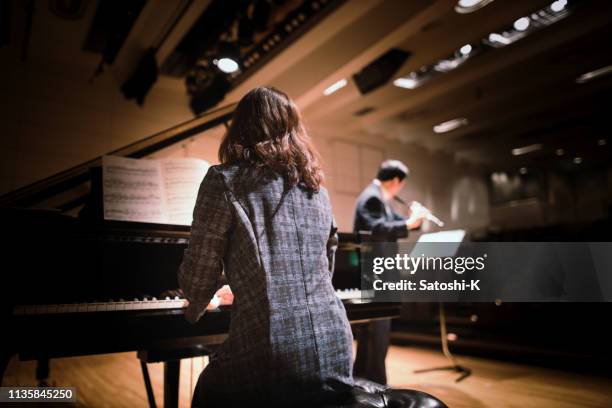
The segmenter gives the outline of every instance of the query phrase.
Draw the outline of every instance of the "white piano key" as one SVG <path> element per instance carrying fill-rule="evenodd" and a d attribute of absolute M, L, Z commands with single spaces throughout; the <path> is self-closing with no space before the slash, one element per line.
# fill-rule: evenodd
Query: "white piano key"
<path fill-rule="evenodd" d="M 136 298 L 132 301 L 118 301 L 65 304 L 31 305 L 16 305 L 13 312 L 14 315 L 26 315 L 76 313 L 104 312 L 113 311 L 146 310 L 161 310 L 185 308 L 188 300 L 178 297 L 162 299 L 150 298 L 146 300 L 141 300 Z"/>

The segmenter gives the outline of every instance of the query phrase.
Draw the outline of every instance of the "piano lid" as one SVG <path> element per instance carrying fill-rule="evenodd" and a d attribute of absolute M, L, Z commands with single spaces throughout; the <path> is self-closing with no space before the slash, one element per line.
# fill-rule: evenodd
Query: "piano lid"
<path fill-rule="evenodd" d="M 0 207 L 36 208 L 38 207 L 53 208 L 63 211 L 71 210 L 85 203 L 91 191 L 91 174 L 90 169 L 101 166 L 102 160 L 101 156 L 13 191 L 0 196 Z M 218 125 L 229 121 L 237 104 L 232 104 L 205 113 L 192 119 L 108 153 L 106 154 L 134 158 L 142 158 Z"/>

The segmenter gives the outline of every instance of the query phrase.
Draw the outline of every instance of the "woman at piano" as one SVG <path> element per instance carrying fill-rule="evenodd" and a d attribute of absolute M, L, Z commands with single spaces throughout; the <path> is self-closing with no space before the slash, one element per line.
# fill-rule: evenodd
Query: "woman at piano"
<path fill-rule="evenodd" d="M 328 192 L 322 185 L 323 177 L 317 154 L 306 131 L 297 107 L 286 94 L 273 88 L 261 87 L 252 90 L 240 100 L 219 150 L 220 165 L 210 167 L 200 187 L 194 211 L 190 242 L 178 273 L 180 286 L 189 302 L 186 314 L 188 320 L 195 322 L 202 316 L 225 275 L 234 295 L 229 336 L 200 376 L 193 397 L 193 407 L 234 406 L 315 406 L 344 398 L 352 386 L 352 335 L 343 304 L 336 296 L 331 282 L 337 238 Z"/>

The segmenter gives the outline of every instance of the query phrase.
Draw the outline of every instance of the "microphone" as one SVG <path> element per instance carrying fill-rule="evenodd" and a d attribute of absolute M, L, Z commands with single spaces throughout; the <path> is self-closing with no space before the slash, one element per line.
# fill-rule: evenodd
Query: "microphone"
<path fill-rule="evenodd" d="M 411 211 L 423 211 L 425 214 L 425 218 L 434 223 L 439 227 L 443 227 L 445 223 L 434 215 L 432 213 L 429 209 L 425 207 L 417 201 L 413 201 L 410 207 L 404 200 L 397 196 L 394 196 L 394 200 L 395 200 L 404 206 L 410 208 Z"/>

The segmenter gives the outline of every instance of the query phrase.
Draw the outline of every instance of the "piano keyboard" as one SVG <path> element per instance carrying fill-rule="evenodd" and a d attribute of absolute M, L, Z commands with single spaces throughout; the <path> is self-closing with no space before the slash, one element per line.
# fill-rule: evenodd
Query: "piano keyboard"
<path fill-rule="evenodd" d="M 53 314 L 75 313 L 98 312 L 130 311 L 141 310 L 181 309 L 187 307 L 187 300 L 179 297 L 160 299 L 153 298 L 135 299 L 132 301 L 125 301 L 121 300 L 117 301 L 100 302 L 65 304 L 43 305 L 32 305 L 16 306 L 13 313 L 15 315 L 30 315 Z M 360 300 L 362 297 L 362 291 L 358 289 L 344 289 L 335 291 L 340 300 Z"/>
<path fill-rule="evenodd" d="M 361 290 L 356 288 L 351 288 L 353 289 L 342 289 L 336 290 L 336 295 L 339 299 L 344 300 L 360 300 L 362 297 L 362 292 Z"/>
<path fill-rule="evenodd" d="M 178 309 L 186 307 L 187 300 L 179 297 L 171 298 L 167 298 L 159 300 L 155 298 L 148 299 L 135 299 L 132 301 L 125 301 L 121 300 L 117 301 L 83 303 L 67 304 L 15 306 L 14 315 L 60 314 L 67 313 L 100 312 L 146 310 Z"/>

